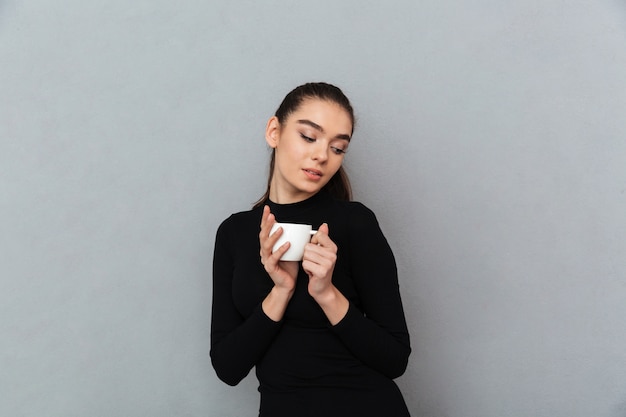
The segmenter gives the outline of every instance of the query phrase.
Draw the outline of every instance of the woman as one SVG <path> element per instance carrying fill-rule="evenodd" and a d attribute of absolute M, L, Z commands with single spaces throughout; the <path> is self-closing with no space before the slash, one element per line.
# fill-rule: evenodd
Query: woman
<path fill-rule="evenodd" d="M 273 150 L 267 191 L 252 210 L 235 214 L 223 222 L 217 232 L 214 256 L 211 358 L 218 377 L 230 385 L 237 385 L 255 366 L 261 396 L 260 417 L 297 416 L 409 416 L 406 405 L 393 379 L 404 373 L 411 349 L 399 291 L 394 257 L 373 213 L 362 204 L 350 201 L 351 191 L 342 163 L 353 133 L 354 117 L 351 104 L 339 88 L 325 83 L 310 83 L 298 87 L 288 94 L 266 126 L 266 141 Z M 301 262 L 279 261 L 289 242 L 272 253 L 272 249 L 283 229 L 270 234 L 270 230 L 276 221 L 309 224 L 318 230 L 307 245 Z"/>

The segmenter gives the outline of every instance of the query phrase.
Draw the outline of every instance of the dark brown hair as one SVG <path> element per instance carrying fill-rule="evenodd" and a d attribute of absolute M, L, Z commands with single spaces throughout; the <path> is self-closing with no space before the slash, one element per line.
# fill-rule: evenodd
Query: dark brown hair
<path fill-rule="evenodd" d="M 339 88 L 333 85 L 323 82 L 316 82 L 314 83 L 308 83 L 297 87 L 287 94 L 276 111 L 275 115 L 281 125 L 285 123 L 290 114 L 298 110 L 304 101 L 310 99 L 317 99 L 332 102 L 342 107 L 348 114 L 352 123 L 352 134 L 354 130 L 355 121 L 354 112 L 349 100 Z M 351 200 L 352 196 L 351 186 L 347 175 L 342 165 L 335 174 L 323 188 L 334 197 L 341 200 Z M 254 204 L 254 208 L 261 207 L 265 201 L 269 198 L 270 191 L 270 187 L 273 175 L 275 163 L 275 151 L 273 149 L 270 162 L 267 188 L 264 195 Z"/>

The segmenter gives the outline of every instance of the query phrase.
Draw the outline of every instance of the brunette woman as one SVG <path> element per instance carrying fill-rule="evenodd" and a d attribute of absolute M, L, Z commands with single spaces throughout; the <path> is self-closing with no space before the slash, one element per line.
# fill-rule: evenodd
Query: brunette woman
<path fill-rule="evenodd" d="M 267 192 L 251 210 L 234 214 L 223 222 L 217 232 L 213 264 L 213 298 L 211 336 L 211 358 L 218 377 L 230 385 L 237 385 L 255 366 L 261 399 L 259 415 L 263 417 L 300 416 L 409 416 L 404 400 L 393 379 L 404 373 L 411 349 L 399 289 L 395 259 L 374 214 L 362 204 L 351 201 L 351 189 L 342 164 L 353 135 L 354 117 L 351 103 L 338 87 L 324 83 L 310 83 L 298 87 L 288 94 L 266 126 L 265 138 L 272 151 Z M 289 242 L 273 252 L 272 248 L 282 232 L 280 228 L 270 235 L 270 230 L 276 221 L 309 224 L 318 231 L 307 245 L 301 262 L 279 261 Z"/>

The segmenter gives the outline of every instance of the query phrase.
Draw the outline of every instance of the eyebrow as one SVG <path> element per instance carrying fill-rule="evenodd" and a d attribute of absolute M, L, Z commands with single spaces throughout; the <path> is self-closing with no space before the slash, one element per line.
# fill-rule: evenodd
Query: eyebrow
<path fill-rule="evenodd" d="M 296 123 L 307 125 L 317 130 L 322 133 L 324 133 L 324 131 L 323 127 L 312 121 L 307 119 L 301 119 L 296 121 L 298 122 Z M 335 139 L 341 139 L 345 140 L 350 141 L 351 137 L 350 135 L 346 134 L 339 134 L 335 136 Z"/>

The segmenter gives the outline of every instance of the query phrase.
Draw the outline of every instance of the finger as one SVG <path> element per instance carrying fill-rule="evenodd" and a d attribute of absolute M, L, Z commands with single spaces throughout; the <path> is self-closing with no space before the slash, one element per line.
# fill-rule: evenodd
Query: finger
<path fill-rule="evenodd" d="M 270 211 L 269 206 L 265 205 L 263 209 L 260 225 L 260 229 L 259 236 L 260 240 L 262 237 L 263 239 L 264 231 L 266 229 L 267 219 L 267 218 L 270 213 Z"/>
<path fill-rule="evenodd" d="M 336 252 L 337 248 L 335 244 L 332 240 L 328 235 L 328 225 L 324 222 L 319 228 L 317 233 L 312 237 L 311 242 L 312 244 L 321 246 L 325 248 L 331 249 L 331 250 Z"/>
<path fill-rule="evenodd" d="M 261 224 L 261 230 L 259 233 L 260 249 L 261 263 L 264 264 L 267 262 L 267 258 L 272 254 L 273 248 L 277 241 L 283 233 L 282 227 L 276 230 L 270 235 L 272 228 L 276 222 L 275 217 L 271 212 L 270 207 L 266 205 L 264 206 Z"/>
<path fill-rule="evenodd" d="M 312 243 L 317 244 L 321 244 L 320 239 L 323 239 L 323 236 L 328 236 L 329 231 L 327 223 L 323 223 L 318 229 L 317 233 L 312 237 L 311 242 Z"/>
<path fill-rule="evenodd" d="M 271 227 L 275 221 L 274 215 L 271 212 L 270 207 L 266 205 L 264 207 L 261 222 L 261 228 L 264 229 L 271 228 Z"/>
<path fill-rule="evenodd" d="M 275 222 L 275 217 L 270 211 L 269 206 L 265 206 L 263 212 L 261 223 L 261 230 L 259 234 L 259 237 L 261 241 L 268 238 L 270 234 L 272 228 Z"/>
<path fill-rule="evenodd" d="M 282 245 L 268 257 L 265 263 L 266 270 L 274 270 L 278 265 L 280 259 L 289 248 L 290 246 L 290 242 L 286 242 Z"/>
<path fill-rule="evenodd" d="M 309 277 L 310 278 L 316 277 L 320 278 L 326 276 L 328 271 L 325 267 L 309 260 L 304 260 L 302 263 L 302 267 Z"/>
<path fill-rule="evenodd" d="M 307 260 L 316 264 L 325 266 L 330 267 L 336 263 L 337 257 L 335 252 L 326 248 L 311 244 L 309 244 L 305 249 L 303 260 Z"/>
<path fill-rule="evenodd" d="M 328 252 L 328 248 L 325 248 L 318 244 L 312 243 L 307 243 L 306 245 L 305 243 L 304 253 L 304 257 L 320 256 L 324 256 L 324 252 Z"/>
<path fill-rule="evenodd" d="M 309 252 L 304 255 L 302 260 L 303 268 L 308 267 L 309 269 L 313 267 L 317 268 L 325 262 L 323 257 L 318 254 Z"/>
<path fill-rule="evenodd" d="M 261 247 L 262 251 L 261 256 L 265 255 L 270 256 L 274 251 L 273 249 L 276 243 L 279 239 L 283 233 L 283 227 L 278 227 L 272 234 L 268 236 L 261 239 Z"/>

